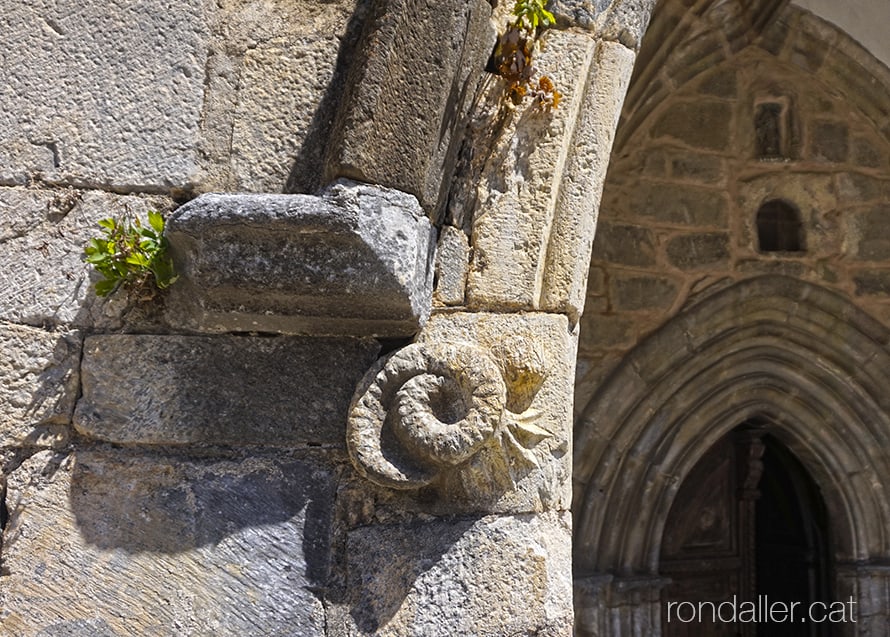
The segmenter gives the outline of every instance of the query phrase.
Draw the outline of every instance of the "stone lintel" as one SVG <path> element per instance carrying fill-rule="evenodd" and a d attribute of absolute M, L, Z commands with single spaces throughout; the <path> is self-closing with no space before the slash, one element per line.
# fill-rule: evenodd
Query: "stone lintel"
<path fill-rule="evenodd" d="M 221 194 L 204 195 L 178 209 L 168 221 L 167 232 L 180 280 L 170 290 L 168 319 L 173 326 L 204 332 L 246 331 L 297 334 L 402 337 L 416 333 L 428 317 L 431 305 L 436 233 L 414 197 L 398 191 L 340 180 L 319 195 Z"/>

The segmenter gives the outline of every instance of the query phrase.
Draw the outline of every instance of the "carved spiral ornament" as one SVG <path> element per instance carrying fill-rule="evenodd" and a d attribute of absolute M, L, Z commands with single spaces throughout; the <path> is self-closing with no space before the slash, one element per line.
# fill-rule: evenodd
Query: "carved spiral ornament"
<path fill-rule="evenodd" d="M 377 363 L 362 380 L 351 405 L 347 433 L 347 444 L 351 460 L 360 473 L 376 484 L 399 489 L 418 488 L 431 482 L 443 469 L 456 466 L 468 460 L 486 445 L 499 430 L 506 400 L 506 388 L 499 368 L 483 349 L 466 344 L 429 345 L 412 344 Z"/>

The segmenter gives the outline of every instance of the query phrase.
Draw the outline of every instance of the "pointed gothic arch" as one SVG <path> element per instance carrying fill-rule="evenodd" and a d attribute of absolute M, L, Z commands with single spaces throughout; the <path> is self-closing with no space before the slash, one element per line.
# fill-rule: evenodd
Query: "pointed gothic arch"
<path fill-rule="evenodd" d="M 887 608 L 869 608 L 869 590 L 886 590 L 890 557 L 890 381 L 890 332 L 841 296 L 818 286 L 786 277 L 768 276 L 745 280 L 708 297 L 673 318 L 631 352 L 595 394 L 580 419 L 575 432 L 575 569 L 582 591 L 577 601 L 579 633 L 585 634 L 585 627 L 604 622 L 598 634 L 625 634 L 606 625 L 647 624 L 652 634 L 658 634 L 658 559 L 665 520 L 680 484 L 701 456 L 721 437 L 746 420 L 757 418 L 769 423 L 769 431 L 797 456 L 820 487 L 828 509 L 838 571 L 836 589 L 860 599 L 860 617 L 886 616 Z M 584 600 L 583 587 L 598 589 Z M 879 604 L 890 605 L 882 591 Z"/>

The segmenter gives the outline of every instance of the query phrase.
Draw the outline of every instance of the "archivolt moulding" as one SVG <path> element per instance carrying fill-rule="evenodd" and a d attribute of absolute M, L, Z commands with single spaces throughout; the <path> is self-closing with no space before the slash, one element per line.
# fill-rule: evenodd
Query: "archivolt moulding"
<path fill-rule="evenodd" d="M 577 574 L 656 575 L 664 523 L 678 488 L 697 460 L 723 435 L 749 418 L 759 418 L 769 423 L 769 430 L 796 454 L 822 489 L 829 511 L 838 562 L 880 562 L 890 557 L 890 477 L 890 420 L 888 331 L 844 298 L 814 285 L 788 278 L 770 276 L 746 280 L 701 301 L 673 319 L 629 354 L 593 397 L 575 429 L 575 558 Z"/>

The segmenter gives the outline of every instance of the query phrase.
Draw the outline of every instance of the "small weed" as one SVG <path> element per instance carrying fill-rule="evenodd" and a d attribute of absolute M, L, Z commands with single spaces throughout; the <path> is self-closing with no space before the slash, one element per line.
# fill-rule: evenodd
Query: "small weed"
<path fill-rule="evenodd" d="M 168 241 L 163 235 L 165 221 L 159 212 L 149 211 L 147 226 L 136 217 L 123 216 L 103 219 L 97 222 L 102 229 L 102 236 L 92 238 L 85 249 L 85 258 L 104 278 L 96 283 L 95 290 L 98 296 L 106 297 L 121 287 L 130 292 L 149 292 L 148 298 L 153 297 L 156 290 L 167 288 L 177 280 L 172 260 L 168 254 Z"/>
<path fill-rule="evenodd" d="M 533 65 L 533 56 L 536 46 L 540 48 L 541 44 L 538 38 L 542 30 L 556 23 L 555 16 L 544 8 L 546 0 L 516 0 L 513 9 L 514 20 L 508 24 L 506 31 L 499 38 L 495 58 L 497 73 L 507 80 L 506 95 L 513 105 L 520 105 L 526 95 L 531 95 L 538 106 L 546 108 L 557 108 L 562 96 L 556 89 L 549 77 L 541 76 L 536 83 L 532 80 L 536 71 Z"/>

